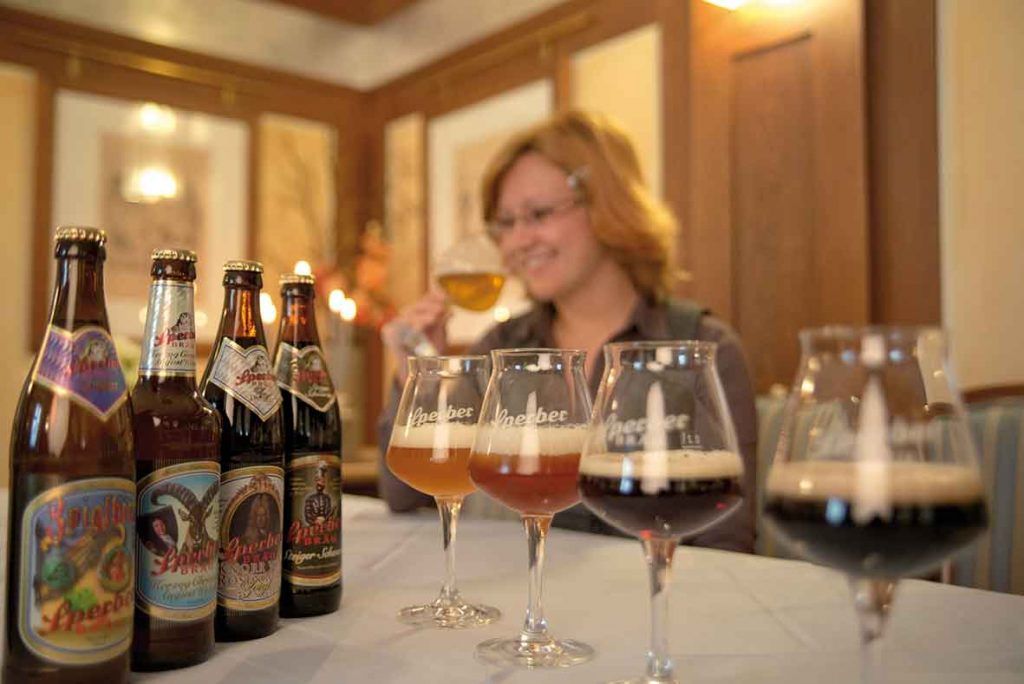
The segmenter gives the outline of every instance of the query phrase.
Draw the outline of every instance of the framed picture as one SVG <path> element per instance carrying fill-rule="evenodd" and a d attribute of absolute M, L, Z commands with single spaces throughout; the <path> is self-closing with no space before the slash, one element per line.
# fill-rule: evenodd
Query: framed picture
<path fill-rule="evenodd" d="M 264 266 L 264 289 L 277 301 L 279 275 L 292 272 L 297 261 L 306 260 L 315 270 L 334 267 L 338 254 L 336 223 L 336 195 L 335 178 L 337 135 L 336 129 L 324 123 L 276 114 L 264 114 L 259 118 L 258 133 L 259 154 L 258 161 L 259 194 L 256 201 L 258 221 L 257 258 Z"/>
<path fill-rule="evenodd" d="M 113 335 L 135 341 L 141 339 L 148 300 L 150 253 L 154 248 L 185 248 L 197 252 L 196 331 L 199 343 L 213 342 L 222 303 L 222 267 L 225 260 L 246 257 L 249 244 L 247 222 L 249 129 L 242 121 L 158 105 L 63 90 L 56 94 L 56 130 L 52 214 L 54 225 L 71 224 L 100 226 L 108 232 L 107 259 L 104 272 L 106 301 Z"/>
<path fill-rule="evenodd" d="M 444 251 L 461 238 L 484 230 L 480 200 L 480 188 L 483 175 L 492 157 L 511 136 L 551 115 L 553 108 L 553 86 L 550 80 L 539 80 L 430 120 L 428 126 L 429 214 L 428 239 L 431 279 L 433 266 Z M 520 283 L 510 280 L 506 284 L 497 305 L 489 311 L 476 313 L 454 308 L 448 327 L 449 342 L 458 345 L 471 344 L 494 324 L 526 309 L 530 305 Z"/>

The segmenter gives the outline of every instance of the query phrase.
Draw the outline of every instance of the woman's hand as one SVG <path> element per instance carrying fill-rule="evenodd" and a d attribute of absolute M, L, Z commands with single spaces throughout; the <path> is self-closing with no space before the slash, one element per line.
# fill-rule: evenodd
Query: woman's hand
<path fill-rule="evenodd" d="M 401 310 L 397 316 L 381 328 L 381 338 L 397 362 L 399 380 L 404 382 L 407 371 L 406 357 L 412 353 L 408 346 L 409 338 L 414 334 L 422 334 L 435 348 L 440 353 L 444 353 L 447 347 L 447 343 L 445 327 L 449 314 L 444 294 L 439 290 L 431 290 L 417 301 Z"/>

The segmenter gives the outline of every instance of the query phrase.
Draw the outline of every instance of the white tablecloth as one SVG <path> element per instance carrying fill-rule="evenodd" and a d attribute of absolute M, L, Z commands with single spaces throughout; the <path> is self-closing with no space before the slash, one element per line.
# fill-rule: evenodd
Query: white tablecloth
<path fill-rule="evenodd" d="M 476 662 L 472 652 L 479 641 L 518 632 L 526 603 L 526 542 L 520 525 L 511 522 L 466 520 L 460 525 L 457 562 L 463 595 L 500 607 L 502 620 L 481 629 L 454 631 L 408 628 L 393 619 L 398 607 L 435 597 L 442 571 L 439 524 L 435 515 L 393 516 L 376 500 L 347 495 L 344 514 L 344 597 L 337 614 L 304 620 L 285 620 L 276 634 L 257 641 L 220 645 L 211 661 L 183 671 L 135 676 L 138 682 L 196 682 L 228 684 L 438 682 L 453 683 L 596 682 L 641 674 L 648 635 L 647 578 L 638 542 L 553 529 L 549 539 L 545 592 L 546 614 L 554 634 L 590 642 L 598 656 L 588 664 L 554 672 L 501 670 Z M 684 547 L 677 555 L 672 599 L 671 644 L 680 679 L 687 682 L 839 683 L 859 681 L 856 622 L 842 577 L 804 563 Z M 996 684 L 1024 683 L 1024 598 L 915 581 L 902 583 L 887 639 L 886 660 L 891 682 Z M 0 516 L 6 517 L 6 492 L 0 491 Z"/>

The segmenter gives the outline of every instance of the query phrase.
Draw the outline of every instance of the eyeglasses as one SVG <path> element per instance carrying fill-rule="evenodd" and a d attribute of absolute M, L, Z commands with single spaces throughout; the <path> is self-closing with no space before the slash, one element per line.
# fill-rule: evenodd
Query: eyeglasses
<path fill-rule="evenodd" d="M 584 204 L 584 200 L 579 197 L 573 197 L 555 203 L 528 208 L 517 214 L 513 213 L 496 216 L 487 223 L 487 232 L 493 240 L 497 241 L 512 231 L 517 223 L 533 228 L 541 226 L 557 215 L 564 213 Z"/>

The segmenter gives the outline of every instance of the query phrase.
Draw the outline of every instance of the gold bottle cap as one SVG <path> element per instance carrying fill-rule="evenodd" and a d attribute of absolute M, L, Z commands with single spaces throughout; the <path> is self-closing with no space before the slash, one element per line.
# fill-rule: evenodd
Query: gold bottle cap
<path fill-rule="evenodd" d="M 229 260 L 224 265 L 224 271 L 236 271 L 262 273 L 264 269 L 262 264 L 260 262 L 251 260 Z"/>
<path fill-rule="evenodd" d="M 191 263 L 197 262 L 197 257 L 194 251 L 183 249 L 154 249 L 151 254 L 151 260 L 176 260 Z"/>
<path fill-rule="evenodd" d="M 107 237 L 105 231 L 99 228 L 84 226 L 60 226 L 56 229 L 55 238 L 56 241 L 80 241 L 95 242 L 101 245 L 105 244 Z"/>
<path fill-rule="evenodd" d="M 291 274 L 282 274 L 279 279 L 279 285 L 283 286 L 296 284 L 315 285 L 315 279 L 314 275 L 289 273 Z"/>

